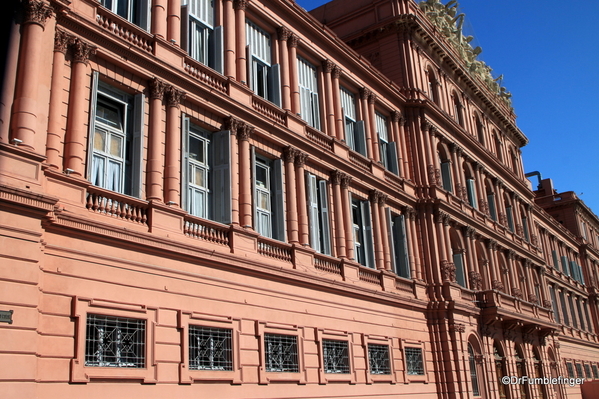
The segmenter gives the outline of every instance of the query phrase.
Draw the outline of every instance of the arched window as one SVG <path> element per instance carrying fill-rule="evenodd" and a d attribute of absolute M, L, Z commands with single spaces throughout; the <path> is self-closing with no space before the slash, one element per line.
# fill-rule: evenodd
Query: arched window
<path fill-rule="evenodd" d="M 511 203 L 508 198 L 504 198 L 504 202 L 506 213 L 505 223 L 510 231 L 514 233 L 514 226 L 513 211 Z"/>
<path fill-rule="evenodd" d="M 475 117 L 476 121 L 476 128 L 477 138 L 479 142 L 483 145 L 485 145 L 484 132 L 484 127 L 482 122 L 478 115 Z"/>
<path fill-rule="evenodd" d="M 453 261 L 455 268 L 456 278 L 456 282 L 461 286 L 467 288 L 464 258 L 465 249 L 459 233 L 458 231 L 451 227 L 450 232 L 450 239 L 453 257 Z"/>
<path fill-rule="evenodd" d="M 488 206 L 489 215 L 493 221 L 497 221 L 497 210 L 494 190 L 492 185 L 487 179 L 485 186 L 486 190 L 486 194 Z"/>
<path fill-rule="evenodd" d="M 435 104 L 439 105 L 438 86 L 438 82 L 431 66 L 427 70 L 427 74 L 428 86 L 429 96 L 431 99 Z"/>
<path fill-rule="evenodd" d="M 529 230 L 527 214 L 525 210 L 521 209 L 522 232 L 523 238 L 528 242 L 530 241 L 530 237 Z"/>
<path fill-rule="evenodd" d="M 493 134 L 495 147 L 495 153 L 498 159 L 502 162 L 503 162 L 502 148 L 502 144 L 498 134 L 494 130 Z"/>
<path fill-rule="evenodd" d="M 479 387 L 479 383 L 477 371 L 477 367 L 474 349 L 470 343 L 468 343 L 469 364 L 472 389 L 473 396 L 478 397 L 476 396 L 481 396 Z"/>
<path fill-rule="evenodd" d="M 494 360 L 496 377 L 497 381 L 497 385 L 499 396 L 502 399 L 508 398 L 509 391 L 505 387 L 507 386 L 502 383 L 502 378 L 508 375 L 505 362 L 505 358 L 502 350 L 496 341 L 494 344 Z"/>
<path fill-rule="evenodd" d="M 518 158 L 515 153 L 513 149 L 510 149 L 510 155 L 511 165 L 512 171 L 516 174 L 518 174 Z"/>

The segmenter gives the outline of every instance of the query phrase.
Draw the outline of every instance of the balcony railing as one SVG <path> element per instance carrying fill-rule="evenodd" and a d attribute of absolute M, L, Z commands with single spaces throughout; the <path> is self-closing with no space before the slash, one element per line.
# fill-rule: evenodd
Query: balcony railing
<path fill-rule="evenodd" d="M 291 245 L 286 243 L 264 237 L 258 237 L 258 253 L 262 255 L 287 262 L 292 262 L 292 249 Z"/>
<path fill-rule="evenodd" d="M 374 284 L 379 285 L 381 284 L 380 279 L 380 271 L 361 267 L 359 270 L 359 280 Z"/>
<path fill-rule="evenodd" d="M 286 125 L 286 113 L 282 110 L 270 102 L 258 96 L 254 95 L 252 98 L 252 107 L 257 111 L 263 115 L 276 122 L 282 125 Z"/>
<path fill-rule="evenodd" d="M 148 205 L 146 201 L 141 200 L 121 194 L 96 187 L 92 186 L 87 188 L 86 199 L 86 208 L 92 212 L 143 225 L 147 225 L 147 221 Z"/>
<path fill-rule="evenodd" d="M 314 254 L 314 265 L 316 269 L 329 273 L 338 275 L 342 276 L 342 267 L 340 259 L 332 258 L 318 254 Z"/>
<path fill-rule="evenodd" d="M 370 164 L 370 160 L 362 155 L 353 151 L 349 151 L 349 158 L 352 163 L 357 166 L 367 171 L 371 171 Z"/>
<path fill-rule="evenodd" d="M 209 86 L 225 94 L 228 94 L 228 83 L 227 79 L 210 68 L 199 62 L 189 57 L 186 57 L 184 63 L 184 70 L 189 74 L 200 81 Z"/>
<path fill-rule="evenodd" d="M 125 20 L 101 7 L 98 6 L 96 19 L 99 26 L 130 43 L 134 46 L 151 53 L 153 52 L 153 38 L 151 34 Z"/>
<path fill-rule="evenodd" d="M 226 246 L 229 246 L 229 227 L 204 219 L 203 219 L 189 215 L 184 217 L 184 233 L 186 236 L 213 243 Z"/>
<path fill-rule="evenodd" d="M 329 151 L 333 151 L 333 139 L 321 132 L 307 125 L 305 129 L 306 133 L 306 136 L 313 142 L 322 148 Z"/>

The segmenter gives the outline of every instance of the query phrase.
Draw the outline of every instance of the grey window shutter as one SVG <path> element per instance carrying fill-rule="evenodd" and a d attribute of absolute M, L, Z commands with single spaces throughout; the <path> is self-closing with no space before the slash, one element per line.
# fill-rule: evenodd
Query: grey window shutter
<path fill-rule="evenodd" d="M 328 201 L 328 195 L 327 182 L 324 180 L 319 181 L 320 207 L 320 211 L 322 238 L 321 236 L 322 246 L 322 253 L 329 255 L 331 255 L 331 234 L 329 210 Z"/>
<path fill-rule="evenodd" d="M 477 202 L 474 180 L 475 179 L 467 179 L 466 182 L 467 182 L 467 186 L 469 201 L 471 206 L 475 208 L 477 208 L 476 202 Z"/>
<path fill-rule="evenodd" d="M 224 73 L 224 31 L 223 26 L 218 26 L 214 28 L 213 35 L 213 44 L 214 54 L 213 59 L 214 65 L 214 69 L 218 72 L 222 74 Z"/>
<path fill-rule="evenodd" d="M 230 164 L 231 158 L 230 154 L 231 148 L 230 131 L 225 131 L 217 132 L 212 135 L 212 156 L 213 186 L 212 188 L 213 192 L 212 197 L 213 220 L 222 223 L 227 224 L 231 223 L 231 171 Z"/>
<path fill-rule="evenodd" d="M 488 194 L 487 197 L 489 208 L 489 212 L 491 216 L 492 220 L 496 221 L 497 219 L 496 209 L 495 202 L 495 198 L 494 194 Z"/>
<path fill-rule="evenodd" d="M 456 280 L 459 285 L 466 288 L 466 284 L 465 275 L 463 261 L 463 254 L 459 253 L 453 255 L 453 260 L 456 270 Z"/>
<path fill-rule="evenodd" d="M 365 123 L 363 120 L 356 122 L 355 127 L 356 151 L 365 156 L 367 156 L 366 145 Z"/>
<path fill-rule="evenodd" d="M 579 271 L 580 281 L 581 284 L 585 285 L 585 280 L 582 268 L 581 269 L 581 265 L 577 264 L 577 267 Z"/>
<path fill-rule="evenodd" d="M 181 144 L 182 148 L 181 165 L 181 208 L 189 212 L 190 212 L 189 205 L 188 206 L 189 178 L 188 174 L 189 172 L 189 152 L 188 145 L 189 141 L 190 121 L 186 114 L 183 113 L 182 116 Z"/>
<path fill-rule="evenodd" d="M 92 177 L 91 173 L 93 161 L 93 155 L 95 131 L 95 125 L 97 105 L 97 96 L 98 90 L 99 74 L 97 71 L 93 71 L 92 75 L 91 90 L 89 120 L 88 144 L 87 155 L 87 180 L 91 181 Z"/>
<path fill-rule="evenodd" d="M 395 238 L 395 228 L 390 208 L 386 206 L 385 210 L 387 225 L 388 226 L 387 231 L 388 239 L 389 243 L 390 253 L 392 268 L 395 272 L 395 273 L 399 275 L 398 271 L 398 267 Z"/>
<path fill-rule="evenodd" d="M 562 268 L 563 272 L 567 275 L 570 276 L 569 268 L 568 264 L 568 260 L 567 256 L 562 256 L 561 258 Z"/>
<path fill-rule="evenodd" d="M 276 64 L 271 67 L 269 78 L 269 82 L 268 86 L 269 90 L 269 98 L 271 102 L 280 107 L 281 105 L 281 84 L 280 86 L 281 78 L 281 69 L 280 64 Z"/>
<path fill-rule="evenodd" d="M 273 211 L 274 209 L 272 220 L 273 226 L 273 230 L 276 234 L 276 238 L 281 241 L 286 241 L 285 220 L 284 178 L 283 171 L 283 162 L 280 158 L 273 161 L 274 171 L 274 180 L 273 184 L 274 190 Z"/>
<path fill-rule="evenodd" d="M 317 184 L 317 180 L 315 175 L 307 173 L 307 177 L 308 177 L 306 181 L 307 185 L 309 214 L 310 224 L 309 228 L 310 230 L 310 240 L 311 246 L 316 252 L 321 252 L 320 244 L 319 223 L 319 219 Z"/>
<path fill-rule="evenodd" d="M 443 189 L 444 189 L 449 192 L 453 192 L 452 187 L 452 181 L 451 176 L 450 163 L 446 161 L 441 163 L 441 169 L 442 181 Z"/>
<path fill-rule="evenodd" d="M 512 208 L 513 207 L 510 206 L 506 207 L 506 213 L 509 230 L 513 232 L 514 230 L 513 216 L 512 212 Z"/>
<path fill-rule="evenodd" d="M 255 70 L 254 59 L 252 55 L 252 49 L 250 45 L 246 45 L 246 56 L 247 78 L 247 84 L 250 89 L 256 92 L 256 88 L 254 86 L 254 74 Z"/>
<path fill-rule="evenodd" d="M 311 93 L 312 112 L 313 116 L 314 123 L 313 127 L 319 130 L 321 130 L 320 117 L 320 109 L 319 102 L 318 93 Z"/>
<path fill-rule="evenodd" d="M 559 262 L 557 254 L 558 253 L 554 250 L 552 250 L 553 265 L 555 269 L 559 270 Z"/>
<path fill-rule="evenodd" d="M 398 274 L 402 277 L 409 278 L 411 277 L 410 272 L 408 252 L 407 243 L 407 235 L 404 215 L 400 215 L 395 218 L 395 225 L 397 226 L 398 255 L 399 267 Z"/>
<path fill-rule="evenodd" d="M 388 166 L 389 171 L 397 175 L 399 175 L 399 166 L 397 148 L 397 143 L 395 142 L 389 142 L 387 146 L 387 150 Z"/>
<path fill-rule="evenodd" d="M 257 214 L 257 201 L 256 178 L 256 156 L 255 147 L 251 145 L 250 153 L 251 159 L 251 169 L 252 187 L 251 185 L 252 193 L 252 198 L 253 220 L 252 225 L 255 231 L 257 228 L 258 219 Z"/>
<path fill-rule="evenodd" d="M 373 232 L 373 228 L 371 220 L 370 205 L 369 201 L 362 201 L 360 202 L 362 221 L 362 225 L 364 248 L 366 266 L 370 268 L 376 268 L 374 257 Z"/>
<path fill-rule="evenodd" d="M 189 37 L 190 33 L 189 30 L 190 28 L 189 9 L 187 5 L 181 6 L 181 22 L 180 24 L 181 28 L 181 32 L 180 45 L 182 49 L 190 53 L 190 48 Z"/>
<path fill-rule="evenodd" d="M 134 97 L 132 149 L 131 150 L 132 157 L 131 162 L 132 171 L 131 180 L 131 195 L 135 197 L 141 198 L 143 186 L 142 178 L 143 174 L 143 151 L 145 104 L 145 97 L 143 93 L 139 93 Z"/>

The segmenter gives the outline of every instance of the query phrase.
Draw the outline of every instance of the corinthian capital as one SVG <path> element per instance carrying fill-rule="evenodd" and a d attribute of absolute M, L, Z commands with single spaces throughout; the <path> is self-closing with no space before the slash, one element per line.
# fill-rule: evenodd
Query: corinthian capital
<path fill-rule="evenodd" d="M 185 92 L 179 90 L 172 86 L 168 86 L 165 92 L 166 96 L 167 104 L 170 107 L 176 107 L 178 108 L 180 104 L 186 97 L 186 93 L 183 93 Z"/>
<path fill-rule="evenodd" d="M 22 3 L 24 14 L 23 23 L 27 24 L 31 23 L 40 25 L 43 28 L 45 28 L 46 21 L 52 16 L 54 12 L 53 8 L 42 1 L 32 0 L 26 0 Z"/>
<path fill-rule="evenodd" d="M 96 53 L 96 47 L 77 38 L 73 43 L 73 58 L 75 62 L 87 64 L 90 56 Z"/>

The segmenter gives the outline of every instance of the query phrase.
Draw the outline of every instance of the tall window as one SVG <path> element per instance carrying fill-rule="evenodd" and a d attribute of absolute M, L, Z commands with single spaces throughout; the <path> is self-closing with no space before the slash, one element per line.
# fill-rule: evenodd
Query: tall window
<path fill-rule="evenodd" d="M 375 113 L 377 134 L 379 139 L 380 158 L 383 166 L 392 173 L 399 174 L 399 170 L 397 150 L 397 146 L 395 142 L 390 142 L 389 138 L 387 121 L 386 117 L 378 112 Z"/>
<path fill-rule="evenodd" d="M 310 226 L 310 243 L 312 248 L 318 252 L 324 254 L 331 255 L 330 218 L 327 183 L 325 180 L 318 180 L 314 174 L 307 173 L 307 188 Z"/>
<path fill-rule="evenodd" d="M 497 385 L 499 396 L 499 398 L 503 399 L 507 397 L 506 394 L 506 385 L 502 383 L 502 377 L 506 376 L 507 374 L 505 359 L 496 342 L 494 345 L 494 357 L 496 377 Z"/>
<path fill-rule="evenodd" d="M 454 92 L 452 96 L 454 112 L 454 117 L 456 121 L 459 125 L 463 127 L 464 126 L 463 107 L 459 99 L 459 96 Z"/>
<path fill-rule="evenodd" d="M 363 121 L 357 121 L 355 98 L 354 94 L 348 90 L 342 87 L 340 90 L 341 100 L 344 117 L 345 135 L 348 146 L 353 150 L 365 156 L 367 155 L 366 147 L 365 126 Z"/>
<path fill-rule="evenodd" d="M 468 204 L 474 208 L 477 208 L 477 205 L 475 182 L 474 178 L 470 177 L 467 177 L 466 182 L 467 192 Z"/>
<path fill-rule="evenodd" d="M 265 352 L 265 367 L 267 372 L 299 372 L 297 337 L 295 336 L 275 334 L 265 334 L 264 338 Z"/>
<path fill-rule="evenodd" d="M 348 345 L 348 341 L 329 340 L 325 338 L 322 342 L 323 357 L 323 361 L 325 373 L 340 374 L 350 374 L 350 366 Z"/>
<path fill-rule="evenodd" d="M 229 329 L 195 326 L 189 325 L 189 369 L 194 370 L 209 370 L 230 371 L 233 369 L 232 360 L 232 331 Z"/>
<path fill-rule="evenodd" d="M 528 374 L 526 368 L 526 363 L 520 346 L 516 344 L 515 349 L 516 354 L 515 358 L 516 368 L 516 373 L 518 377 L 522 378 L 523 376 Z M 528 390 L 525 384 L 520 384 L 520 397 L 523 399 L 528 399 Z"/>
<path fill-rule="evenodd" d="M 429 97 L 432 101 L 438 105 L 439 103 L 438 95 L 437 90 L 438 84 L 432 68 L 429 67 L 427 71 Z"/>
<path fill-rule="evenodd" d="M 505 205 L 506 211 L 507 226 L 508 228 L 511 232 L 514 232 L 514 224 L 512 208 L 511 203 L 510 205 L 507 201 Z"/>
<path fill-rule="evenodd" d="M 254 148 L 252 148 L 254 197 L 254 226 L 256 231 L 263 236 L 283 241 L 285 240 L 285 222 L 284 203 L 283 182 L 282 163 L 281 159 L 277 159 L 273 160 L 256 154 Z"/>
<path fill-rule="evenodd" d="M 495 196 L 494 192 L 490 189 L 487 189 L 487 200 L 489 208 L 489 212 L 490 216 L 493 221 L 497 221 L 497 212 L 496 207 Z"/>
<path fill-rule="evenodd" d="M 266 99 L 280 106 L 280 68 L 278 64 L 272 65 L 271 58 L 271 39 L 270 35 L 255 24 L 248 20 L 246 22 L 246 37 L 248 49 L 249 86 L 257 95 Z"/>
<path fill-rule="evenodd" d="M 566 307 L 565 295 L 563 291 L 559 292 L 560 301 L 562 312 L 563 320 L 565 325 L 569 326 L 570 324 L 567 306 Z"/>
<path fill-rule="evenodd" d="M 521 216 L 522 223 L 523 229 L 523 233 L 525 241 L 530 241 L 530 238 L 528 224 L 528 220 L 525 214 L 523 213 Z"/>
<path fill-rule="evenodd" d="M 441 179 L 442 188 L 449 192 L 453 192 L 453 188 L 451 168 L 451 162 L 447 153 L 444 147 L 440 146 L 438 148 L 438 160 L 440 165 Z"/>
<path fill-rule="evenodd" d="M 320 130 L 320 113 L 317 80 L 317 72 L 315 67 L 303 58 L 299 57 L 297 59 L 298 65 L 299 85 L 301 108 L 300 106 L 301 117 L 311 126 Z"/>
<path fill-rule="evenodd" d="M 560 314 L 554 287 L 550 285 L 549 288 L 550 295 L 552 303 L 552 307 L 554 314 L 555 319 L 557 323 L 561 323 L 561 319 Z"/>
<path fill-rule="evenodd" d="M 105 189 L 138 197 L 141 195 L 141 186 L 143 122 L 143 110 L 144 98 L 142 94 L 133 97 L 98 81 L 98 74 L 94 73 L 91 111 L 90 116 L 90 147 L 88 153 L 88 177 L 92 184 Z"/>
<path fill-rule="evenodd" d="M 223 31 L 222 26 L 214 27 L 214 7 L 213 0 L 183 0 L 181 20 L 181 47 L 186 50 L 192 58 L 212 68 L 223 74 Z"/>
<path fill-rule="evenodd" d="M 145 353 L 146 321 L 138 319 L 90 314 L 87 315 L 85 366 L 91 367 L 145 368 Z"/>
<path fill-rule="evenodd" d="M 369 201 L 363 201 L 352 197 L 351 201 L 352 211 L 352 216 L 354 236 L 354 249 L 356 261 L 361 264 L 371 268 L 375 268 L 374 255 L 374 249 L 372 231 L 372 227 Z"/>
<path fill-rule="evenodd" d="M 110 10 L 114 13 L 135 24 L 146 30 L 149 30 L 150 16 L 150 9 L 148 0 L 100 0 L 100 4 Z"/>
<path fill-rule="evenodd" d="M 231 210 L 230 179 L 230 133 L 227 131 L 211 133 L 190 122 L 190 119 L 183 115 L 182 162 L 182 205 L 192 215 L 224 223 L 229 223 Z"/>
<path fill-rule="evenodd" d="M 480 392 L 478 380 L 476 360 L 474 351 L 472 345 L 468 344 L 469 365 L 473 396 L 480 396 Z"/>
<path fill-rule="evenodd" d="M 462 250 L 457 250 L 458 252 L 453 254 L 453 262 L 456 269 L 456 280 L 459 285 L 466 288 L 466 277 L 464 267 L 464 258 Z"/>
<path fill-rule="evenodd" d="M 387 221 L 389 228 L 390 246 L 392 253 L 392 260 L 395 273 L 400 276 L 406 278 L 411 278 L 410 266 L 409 261 L 408 243 L 405 219 L 405 215 L 398 215 L 392 214 L 390 209 L 386 207 Z"/>
<path fill-rule="evenodd" d="M 485 144 L 484 135 L 484 127 L 479 117 L 477 115 L 476 120 L 477 140 L 483 145 Z"/>

